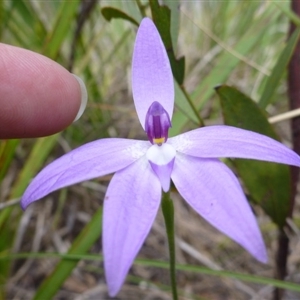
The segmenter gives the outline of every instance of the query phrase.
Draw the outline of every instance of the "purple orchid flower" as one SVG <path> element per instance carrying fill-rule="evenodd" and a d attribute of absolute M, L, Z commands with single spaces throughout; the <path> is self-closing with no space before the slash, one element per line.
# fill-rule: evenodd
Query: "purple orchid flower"
<path fill-rule="evenodd" d="M 171 126 L 174 101 L 173 77 L 167 54 L 159 34 L 154 24 L 148 17 L 141 21 L 135 42 L 132 65 L 132 82 L 134 102 L 139 119 L 150 141 L 142 141 L 114 138 L 98 140 L 84 145 L 66 154 L 43 169 L 33 180 L 25 192 L 21 201 L 23 210 L 33 202 L 58 189 L 83 181 L 109 174 L 115 173 L 108 187 L 104 202 L 103 233 L 103 247 L 105 272 L 110 296 L 116 295 L 120 289 L 131 265 L 149 232 L 160 205 L 162 190 L 168 193 L 171 179 L 181 196 L 207 221 L 242 246 L 258 260 L 262 262 L 267 262 L 266 249 L 258 225 L 236 177 L 226 165 L 219 161 L 218 157 L 242 158 L 263 160 L 292 165 L 300 166 L 300 157 L 282 144 L 268 137 L 252 132 L 228 126 L 213 126 L 201 128 L 168 139 L 168 130 Z"/>

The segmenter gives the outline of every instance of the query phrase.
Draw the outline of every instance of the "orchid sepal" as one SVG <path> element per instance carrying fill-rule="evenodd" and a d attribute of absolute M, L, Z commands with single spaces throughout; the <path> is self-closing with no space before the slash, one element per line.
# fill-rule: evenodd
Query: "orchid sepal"
<path fill-rule="evenodd" d="M 152 20 L 148 18 L 144 18 L 141 22 L 138 30 L 134 46 L 132 62 L 132 89 L 134 102 L 138 117 L 143 128 L 145 129 L 145 122 L 147 113 L 149 108 L 154 101 L 160 103 L 169 115 L 171 121 L 174 107 L 174 87 L 173 76 L 168 56 L 165 47 L 157 30 Z"/>
<path fill-rule="evenodd" d="M 293 151 L 281 143 L 267 136 L 254 132 L 230 126 L 222 125 L 216 125 L 199 128 L 182 134 L 175 137 L 169 138 L 168 143 L 172 145 L 177 151 L 188 155 L 203 158 L 220 158 L 224 157 L 233 158 L 240 158 L 261 160 L 291 165 L 300 167 L 300 157 Z"/>

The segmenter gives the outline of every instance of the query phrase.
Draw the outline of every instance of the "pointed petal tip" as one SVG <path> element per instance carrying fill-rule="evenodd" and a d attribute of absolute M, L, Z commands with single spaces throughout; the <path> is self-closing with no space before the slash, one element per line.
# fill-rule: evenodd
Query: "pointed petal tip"
<path fill-rule="evenodd" d="M 268 263 L 268 256 L 266 248 L 263 240 L 261 236 L 260 240 L 259 247 L 256 248 L 254 252 L 253 249 L 249 249 L 248 247 L 244 247 L 255 259 L 261 263 L 266 264 Z"/>
<path fill-rule="evenodd" d="M 31 201 L 29 200 L 27 195 L 26 194 L 27 191 L 30 186 L 30 184 L 25 191 L 22 197 L 21 198 L 20 202 L 20 206 L 23 211 L 25 211 L 30 204 L 36 200 Z M 38 200 L 40 199 L 35 199 Z"/>
<path fill-rule="evenodd" d="M 259 261 L 264 264 L 267 264 L 268 262 L 268 258 L 267 253 L 266 255 L 260 258 L 258 258 L 258 262 Z"/>
<path fill-rule="evenodd" d="M 256 220 L 237 179 L 230 169 L 226 165 L 215 159 L 203 159 L 184 155 L 179 153 L 176 158 L 171 178 L 182 197 L 204 218 L 212 225 L 240 245 L 261 263 L 267 263 L 268 259 L 265 244 Z M 201 194 L 201 201 L 198 200 Z M 195 178 L 197 178 L 197 182 L 195 184 Z"/>
<path fill-rule="evenodd" d="M 25 211 L 27 207 L 27 204 L 26 206 L 23 202 L 22 204 L 22 200 L 21 199 L 20 206 L 23 211 Z"/>
<path fill-rule="evenodd" d="M 148 17 L 144 17 L 140 23 L 140 26 L 155 26 L 155 25 L 152 19 Z"/>
<path fill-rule="evenodd" d="M 105 272 L 106 274 L 105 273 L 107 287 L 107 291 L 110 297 L 116 297 L 117 295 L 120 291 L 123 285 L 126 278 L 127 273 L 120 276 L 121 273 L 119 273 L 113 277 Z M 105 264 L 105 261 L 104 262 Z"/>
<path fill-rule="evenodd" d="M 23 195 L 20 203 L 23 211 L 32 203 L 59 189 L 87 180 L 88 180 L 112 173 L 126 167 L 137 160 L 145 154 L 149 146 L 149 142 L 135 140 L 114 138 L 97 140 L 86 144 L 66 154 L 55 160 L 38 173 L 28 186 Z"/>
<path fill-rule="evenodd" d="M 192 156 L 203 158 L 218 158 L 222 157 L 237 158 L 252 159 L 272 162 L 296 166 L 300 168 L 300 156 L 295 152 L 287 147 L 283 144 L 267 136 L 248 130 L 226 125 L 215 125 L 196 129 L 168 139 L 168 142 L 179 152 Z"/>
<path fill-rule="evenodd" d="M 116 288 L 117 287 L 112 287 L 108 286 L 108 293 L 111 298 L 115 297 L 119 292 L 121 288 L 121 286 Z"/>
<path fill-rule="evenodd" d="M 162 190 L 166 193 L 169 191 L 170 187 L 170 180 L 169 182 L 164 184 L 163 186 L 162 184 Z"/>

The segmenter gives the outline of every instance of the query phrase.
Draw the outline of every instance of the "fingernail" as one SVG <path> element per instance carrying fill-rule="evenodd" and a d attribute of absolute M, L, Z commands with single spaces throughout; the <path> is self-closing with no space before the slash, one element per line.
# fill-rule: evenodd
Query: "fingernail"
<path fill-rule="evenodd" d="M 80 86 L 81 94 L 81 104 L 78 112 L 73 122 L 76 122 L 82 115 L 85 110 L 85 109 L 87 105 L 88 96 L 86 88 L 84 83 L 81 78 L 76 75 L 72 74 L 78 82 Z"/>

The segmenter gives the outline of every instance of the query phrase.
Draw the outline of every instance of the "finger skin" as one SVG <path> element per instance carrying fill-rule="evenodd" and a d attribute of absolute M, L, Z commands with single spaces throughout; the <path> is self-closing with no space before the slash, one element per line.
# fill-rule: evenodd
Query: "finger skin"
<path fill-rule="evenodd" d="M 81 94 L 79 85 L 77 81 L 68 71 L 58 64 L 46 57 L 31 51 L 0 43 L 0 139 L 15 138 L 40 137 L 50 135 L 58 132 L 62 130 L 72 123 L 79 109 Z"/>

